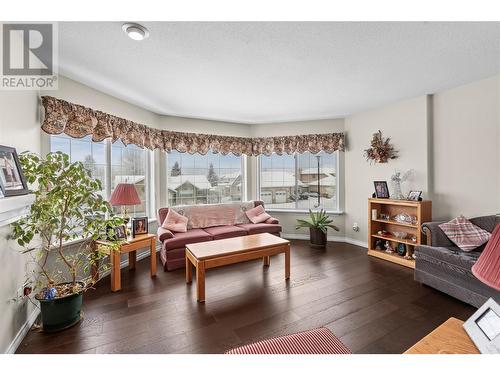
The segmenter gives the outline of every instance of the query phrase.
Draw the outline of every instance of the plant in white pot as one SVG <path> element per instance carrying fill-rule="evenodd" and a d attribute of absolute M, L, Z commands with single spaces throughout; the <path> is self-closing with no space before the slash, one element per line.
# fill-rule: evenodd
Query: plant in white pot
<path fill-rule="evenodd" d="M 80 314 L 84 291 L 92 287 L 95 282 L 91 275 L 92 267 L 106 269 L 109 264 L 99 261 L 107 255 L 94 245 L 96 240 L 115 237 L 113 228 L 124 223 L 122 219 L 114 215 L 109 204 L 100 194 L 102 186 L 100 181 L 91 177 L 90 173 L 81 162 L 71 163 L 68 155 L 58 152 L 49 154 L 44 158 L 32 153 L 24 153 L 20 155 L 20 162 L 28 182 L 37 188 L 33 191 L 35 198 L 29 215 L 13 223 L 13 237 L 26 251 L 32 252 L 36 263 L 28 278 L 36 299 L 40 302 L 43 330 L 48 332 L 60 330 L 76 324 L 81 318 Z M 65 245 L 71 241 L 76 241 L 69 251 Z M 115 251 L 119 245 L 118 241 L 112 241 Z"/>
<path fill-rule="evenodd" d="M 309 228 L 310 234 L 310 242 L 313 247 L 318 247 L 322 248 L 326 246 L 327 240 L 327 232 L 328 228 L 334 229 L 335 231 L 339 231 L 339 228 L 333 224 L 332 225 L 333 221 L 326 212 L 325 210 L 321 209 L 320 211 L 314 212 L 309 209 L 310 220 L 297 219 L 297 224 L 296 229 L 304 228 L 305 227 Z"/>

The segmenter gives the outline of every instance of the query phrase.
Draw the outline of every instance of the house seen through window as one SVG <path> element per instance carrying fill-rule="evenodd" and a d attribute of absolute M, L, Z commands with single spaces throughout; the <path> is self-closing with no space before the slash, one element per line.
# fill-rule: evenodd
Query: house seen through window
<path fill-rule="evenodd" d="M 171 151 L 167 156 L 167 171 L 168 201 L 170 206 L 180 205 L 201 204 L 222 203 L 242 200 L 242 157 L 231 154 L 226 155 L 207 153 L 206 155 L 196 154 L 181 153 L 177 151 Z"/>
<path fill-rule="evenodd" d="M 322 208 L 330 211 L 338 210 L 338 193 L 337 164 L 338 152 L 330 154 L 323 152 L 316 154 L 306 152 L 301 154 L 260 156 L 259 196 L 264 202 L 267 208 L 302 210 Z"/>

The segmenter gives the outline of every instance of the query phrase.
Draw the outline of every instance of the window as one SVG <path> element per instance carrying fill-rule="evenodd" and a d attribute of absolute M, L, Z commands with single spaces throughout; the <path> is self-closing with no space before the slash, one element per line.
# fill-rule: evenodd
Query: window
<path fill-rule="evenodd" d="M 69 155 L 71 162 L 81 161 L 90 170 L 93 177 L 99 179 L 102 183 L 103 189 L 101 192 L 104 198 L 109 199 L 111 193 L 118 183 L 126 182 L 135 184 L 137 190 L 142 203 L 130 208 L 130 214 L 134 216 L 146 216 L 148 211 L 147 208 L 147 190 L 148 186 L 147 182 L 146 173 L 148 169 L 148 161 L 150 151 L 142 149 L 134 145 L 130 145 L 126 146 L 119 140 L 113 144 L 108 140 L 93 143 L 90 136 L 79 139 L 72 138 L 65 135 L 55 135 L 50 137 L 50 152 L 60 151 Z M 120 213 L 122 207 L 114 207 L 115 213 Z"/>
<path fill-rule="evenodd" d="M 338 152 L 330 154 L 323 152 L 316 154 L 306 152 L 301 154 L 261 156 L 259 158 L 260 165 L 259 172 L 259 198 L 264 201 L 267 208 L 298 210 L 305 210 L 317 208 L 321 208 L 332 211 L 338 211 L 338 173 Z"/>
<path fill-rule="evenodd" d="M 173 151 L 167 154 L 167 171 L 168 201 L 170 206 L 179 205 L 219 203 L 237 201 L 242 201 L 242 169 L 243 157 L 230 154 L 224 155 L 209 153 L 205 155 L 195 154 L 181 153 L 177 151 Z"/>

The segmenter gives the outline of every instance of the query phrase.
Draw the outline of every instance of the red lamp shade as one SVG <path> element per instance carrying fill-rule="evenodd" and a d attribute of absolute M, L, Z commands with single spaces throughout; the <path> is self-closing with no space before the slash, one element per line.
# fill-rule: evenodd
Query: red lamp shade
<path fill-rule="evenodd" d="M 119 183 L 115 188 L 110 198 L 109 203 L 114 206 L 121 205 L 135 205 L 142 204 L 138 194 L 134 184 L 126 183 Z"/>
<path fill-rule="evenodd" d="M 498 223 L 495 228 L 490 239 L 487 244 L 476 263 L 472 267 L 472 273 L 481 281 L 485 284 L 497 290 L 500 290 L 500 223 Z"/>

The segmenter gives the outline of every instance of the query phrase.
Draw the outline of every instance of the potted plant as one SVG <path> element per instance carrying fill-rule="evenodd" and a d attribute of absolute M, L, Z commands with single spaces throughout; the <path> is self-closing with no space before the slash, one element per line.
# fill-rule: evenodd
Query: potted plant
<path fill-rule="evenodd" d="M 95 281 L 91 274 L 92 269 L 108 269 L 108 264 L 100 261 L 106 254 L 95 245 L 95 241 L 99 239 L 113 238 L 113 228 L 124 223 L 122 218 L 114 216 L 111 207 L 99 193 L 102 189 L 101 181 L 91 177 L 90 173 L 81 162 L 71 163 L 68 155 L 58 152 L 48 154 L 44 159 L 33 153 L 24 153 L 20 155 L 21 166 L 28 182 L 36 187 L 34 201 L 29 215 L 13 223 L 13 237 L 24 250 L 33 254 L 35 265 L 28 276 L 31 292 L 40 303 L 43 330 L 48 332 L 60 330 L 72 326 L 81 320 L 80 313 L 84 291 L 92 287 Z M 113 249 L 117 249 L 120 244 L 116 241 L 111 241 Z M 72 240 L 70 249 L 65 245 Z"/>
<path fill-rule="evenodd" d="M 335 231 L 339 231 L 338 227 L 332 224 L 333 221 L 326 212 L 325 210 L 321 209 L 320 211 L 314 212 L 309 209 L 310 220 L 297 219 L 297 223 L 296 229 L 308 227 L 310 232 L 310 242 L 313 247 L 323 248 L 326 246 L 327 238 L 327 229 L 330 228 L 334 229 Z"/>

